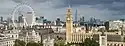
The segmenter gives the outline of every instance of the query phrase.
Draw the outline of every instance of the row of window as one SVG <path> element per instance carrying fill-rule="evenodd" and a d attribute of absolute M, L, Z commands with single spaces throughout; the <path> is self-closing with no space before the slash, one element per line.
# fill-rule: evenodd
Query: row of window
<path fill-rule="evenodd" d="M 9 41 L 7 42 L 1 43 L 2 45 L 0 46 L 13 46 L 14 45 L 14 41 Z"/>
<path fill-rule="evenodd" d="M 91 37 L 91 35 L 72 35 L 72 36 L 71 40 L 74 41 L 81 41 L 85 39 L 86 38 Z"/>
<path fill-rule="evenodd" d="M 107 46 L 125 46 L 122 44 L 107 44 Z"/>

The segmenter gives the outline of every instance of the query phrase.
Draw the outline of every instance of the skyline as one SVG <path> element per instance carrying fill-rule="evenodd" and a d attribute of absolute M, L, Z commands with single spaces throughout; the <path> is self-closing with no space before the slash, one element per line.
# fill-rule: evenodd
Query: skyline
<path fill-rule="evenodd" d="M 94 17 L 98 19 L 104 20 L 108 20 L 109 18 L 109 20 L 116 19 L 121 19 L 125 18 L 124 14 L 125 15 L 124 11 L 125 13 L 125 3 L 124 3 L 125 1 L 123 0 L 100 0 L 102 1 L 98 0 L 70 0 L 70 4 L 73 10 L 73 17 L 75 14 L 76 9 L 78 9 L 78 14 L 80 14 L 80 16 L 84 16 L 86 18 L 84 19 L 89 19 L 90 17 Z M 34 10 L 36 15 L 39 16 L 46 16 L 44 17 L 50 20 L 56 20 L 57 17 L 58 19 L 58 17 L 62 19 L 63 20 L 65 20 L 66 12 L 67 7 L 68 9 L 68 1 L 66 0 L 26 0 L 26 1 Z M 3 6 L 1 7 L 0 8 L 0 16 L 3 16 L 5 18 L 9 17 L 9 16 L 12 12 L 15 7 L 19 4 L 24 2 L 25 0 L 0 0 L 0 4 L 1 2 L 0 6 Z M 54 17 L 51 17 L 52 16 Z"/>

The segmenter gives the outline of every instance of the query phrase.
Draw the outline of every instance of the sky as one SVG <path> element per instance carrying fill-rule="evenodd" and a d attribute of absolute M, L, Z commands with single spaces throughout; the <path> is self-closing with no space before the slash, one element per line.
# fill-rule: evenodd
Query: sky
<path fill-rule="evenodd" d="M 86 20 L 91 19 L 89 18 L 94 17 L 98 19 L 105 20 L 109 20 L 124 19 L 125 17 L 125 0 L 0 0 L 0 7 L 1 5 L 0 10 L 0 16 L 4 16 L 2 17 L 6 18 L 11 16 L 11 14 L 17 5 L 18 5 L 25 2 L 31 6 L 35 12 L 36 16 L 43 16 L 49 20 L 56 20 L 57 17 L 63 19 L 61 20 L 65 20 L 66 12 L 67 7 L 68 9 L 68 4 L 70 4 L 72 9 L 73 9 L 73 17 L 75 14 L 76 8 L 78 11 L 79 18 L 80 16 L 84 16 Z M 27 7 L 22 7 L 25 8 Z"/>

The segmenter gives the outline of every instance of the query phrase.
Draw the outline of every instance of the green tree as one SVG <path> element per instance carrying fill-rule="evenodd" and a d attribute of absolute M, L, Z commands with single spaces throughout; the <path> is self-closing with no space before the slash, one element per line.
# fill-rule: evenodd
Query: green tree
<path fill-rule="evenodd" d="M 16 40 L 15 39 L 15 43 L 14 46 L 25 46 L 25 42 L 24 41 Z"/>
<path fill-rule="evenodd" d="M 15 42 L 14 46 L 26 46 L 24 45 L 28 46 L 43 46 L 43 45 L 40 41 L 39 43 L 31 42 L 27 43 L 27 45 L 26 44 L 24 41 L 19 40 L 15 40 Z"/>
<path fill-rule="evenodd" d="M 54 42 L 54 46 L 65 46 L 65 41 L 61 40 L 58 40 L 55 44 Z"/>
<path fill-rule="evenodd" d="M 99 43 L 95 41 L 95 40 L 90 38 L 86 38 L 82 45 L 85 46 L 99 46 Z"/>
<path fill-rule="evenodd" d="M 26 46 L 40 46 L 40 44 L 38 43 L 33 42 L 29 42 L 29 44 L 28 42 Z"/>

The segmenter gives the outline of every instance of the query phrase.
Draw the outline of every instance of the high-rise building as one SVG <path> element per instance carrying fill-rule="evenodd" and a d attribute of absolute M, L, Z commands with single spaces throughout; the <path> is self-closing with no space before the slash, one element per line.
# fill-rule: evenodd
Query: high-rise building
<path fill-rule="evenodd" d="M 73 20 L 72 16 L 73 18 L 72 13 L 72 8 L 69 7 L 67 10 L 66 15 L 66 42 L 70 42 L 71 41 L 71 37 L 72 33 L 71 33 L 73 30 Z"/>
<path fill-rule="evenodd" d="M 107 21 L 103 24 L 105 25 L 105 29 L 108 30 L 109 30 L 109 22 Z"/>
<path fill-rule="evenodd" d="M 10 23 L 12 23 L 12 21 L 11 17 L 8 17 L 7 20 L 8 25 Z"/>
<path fill-rule="evenodd" d="M 3 22 L 3 17 L 1 15 L 0 20 L 0 22 Z"/>
<path fill-rule="evenodd" d="M 83 15 L 80 19 L 80 22 L 84 22 L 84 17 Z"/>
<path fill-rule="evenodd" d="M 75 24 L 78 22 L 77 17 L 78 13 L 77 15 L 77 11 L 76 9 L 75 16 Z"/>
<path fill-rule="evenodd" d="M 36 16 L 35 21 L 38 23 L 43 23 L 44 17 L 45 16 Z"/>
<path fill-rule="evenodd" d="M 78 13 L 76 9 L 75 16 L 74 27 L 78 27 L 80 23 L 79 24 L 77 17 L 78 19 Z"/>
<path fill-rule="evenodd" d="M 32 12 L 27 12 L 27 14 L 23 17 L 26 17 L 26 21 L 28 25 L 32 25 L 34 23 L 34 19 L 35 19 Z"/>
<path fill-rule="evenodd" d="M 21 23 L 23 22 L 23 15 L 22 15 L 18 17 L 18 22 Z"/>
<path fill-rule="evenodd" d="M 40 23 L 43 23 L 44 17 L 45 16 L 40 16 Z"/>
<path fill-rule="evenodd" d="M 84 17 L 83 15 L 80 19 L 80 25 L 84 25 Z"/>
<path fill-rule="evenodd" d="M 61 25 L 61 21 L 60 18 L 57 18 L 56 23 L 56 25 Z"/>
<path fill-rule="evenodd" d="M 90 23 L 93 24 L 96 22 L 96 19 L 92 17 L 90 19 Z"/>

